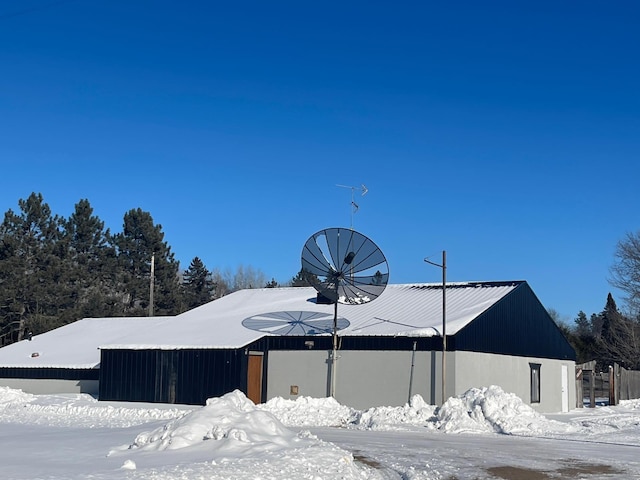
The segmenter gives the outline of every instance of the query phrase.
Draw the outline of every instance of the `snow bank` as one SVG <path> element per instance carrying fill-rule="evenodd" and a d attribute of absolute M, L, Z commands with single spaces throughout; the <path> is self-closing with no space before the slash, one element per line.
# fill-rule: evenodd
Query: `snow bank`
<path fill-rule="evenodd" d="M 574 426 L 548 419 L 534 410 L 514 394 L 504 392 L 498 385 L 482 388 L 472 388 L 460 396 L 449 398 L 441 408 L 427 404 L 420 395 L 414 395 L 408 403 L 401 407 L 382 406 L 360 411 L 341 405 L 332 398 L 313 398 L 303 397 L 294 401 L 277 398 L 257 407 L 271 413 L 284 424 L 290 427 L 307 426 L 341 426 L 358 429 L 377 430 L 399 430 L 408 428 L 421 427 L 448 433 L 496 433 L 514 435 L 553 435 L 557 433 L 566 433 L 577 430 Z"/>
<path fill-rule="evenodd" d="M 80 427 L 93 428 L 97 427 L 116 428 L 122 428 L 144 424 L 156 420 L 168 420 L 183 416 L 188 413 L 188 409 L 162 405 L 149 406 L 145 408 L 131 404 L 116 406 L 99 402 L 91 396 L 84 394 L 34 395 L 19 390 L 0 386 L 0 422 L 13 423 L 66 427 Z"/>
<path fill-rule="evenodd" d="M 112 457 L 128 457 L 122 465 L 121 469 L 136 469 L 140 463 L 149 460 L 149 453 L 157 455 L 174 454 L 178 451 L 206 459 L 212 478 L 243 479 L 255 471 L 270 472 L 264 478 L 292 478 L 358 480 L 380 478 L 373 469 L 357 463 L 351 453 L 336 446 L 322 441 L 307 431 L 297 433 L 284 426 L 273 414 L 264 409 L 258 408 L 241 392 L 237 390 L 218 398 L 209 399 L 206 405 L 151 431 L 140 433 L 130 445 L 113 449 L 108 455 Z M 283 401 L 272 402 L 271 407 L 281 412 L 288 403 Z M 309 400 L 300 402 L 308 407 L 316 402 Z M 330 410 L 345 408 L 335 403 Z M 316 407 L 321 407 L 326 403 L 320 401 Z"/>
<path fill-rule="evenodd" d="M 8 404 L 22 403 L 26 403 L 30 402 L 36 398 L 34 395 L 26 393 L 21 390 L 14 389 L 7 387 L 0 387 L 0 407 L 10 405 Z"/>
<path fill-rule="evenodd" d="M 499 386 L 491 386 L 482 389 L 472 388 L 460 396 L 448 399 L 437 412 L 438 430 L 450 433 L 485 433 L 494 432 L 504 434 L 534 434 L 548 431 L 553 421 L 548 420 L 542 415 L 534 410 L 513 393 L 505 393 Z"/>
<path fill-rule="evenodd" d="M 301 441 L 301 436 L 288 429 L 274 416 L 268 412 L 259 410 L 241 391 L 237 390 L 221 397 L 209 399 L 205 406 L 152 431 L 139 434 L 129 448 L 157 451 L 179 449 L 196 445 L 210 440 L 208 447 L 226 455 L 232 454 L 245 453 L 249 450 L 258 449 L 262 451 L 283 448 L 295 448 Z"/>
<path fill-rule="evenodd" d="M 294 400 L 284 399 L 280 397 L 273 398 L 264 404 L 257 405 L 257 408 L 269 412 L 279 419 L 284 425 L 297 427 L 312 426 L 343 426 L 352 422 L 359 412 L 352 408 L 340 404 L 333 397 L 323 398 L 315 398 L 302 396 Z"/>
<path fill-rule="evenodd" d="M 99 402 L 87 395 L 75 395 L 39 396 L 0 386 L 0 419 L 8 422 L 63 426 L 104 427 L 124 427 L 144 424 L 157 420 L 170 420 L 163 428 L 140 434 L 131 446 L 148 450 L 158 450 L 182 448 L 207 440 L 216 440 L 218 447 L 224 449 L 233 444 L 253 444 L 291 447 L 301 439 L 285 427 L 329 426 L 376 430 L 392 430 L 419 427 L 450 433 L 497 433 L 515 435 L 550 435 L 573 432 L 597 423 L 601 432 L 607 421 L 606 417 L 584 419 L 570 427 L 563 423 L 548 419 L 534 410 L 514 394 L 504 392 L 498 385 L 482 388 L 473 388 L 459 396 L 450 398 L 440 408 L 427 404 L 420 395 L 414 395 L 408 403 L 400 407 L 377 407 L 361 411 L 342 405 L 332 398 L 301 397 L 295 400 L 289 400 L 278 397 L 260 405 L 255 405 L 238 391 L 208 401 L 206 407 L 188 406 L 149 405 L 147 409 L 127 404 L 121 405 Z M 640 410 L 640 400 L 623 402 L 620 407 L 629 410 Z"/>
<path fill-rule="evenodd" d="M 422 426 L 434 428 L 436 419 L 435 415 L 436 407 L 432 405 L 428 405 L 420 395 L 414 395 L 407 404 L 402 407 L 375 407 L 360 413 L 352 423 L 354 427 L 376 430 L 388 430 L 397 429 L 403 425 Z"/>

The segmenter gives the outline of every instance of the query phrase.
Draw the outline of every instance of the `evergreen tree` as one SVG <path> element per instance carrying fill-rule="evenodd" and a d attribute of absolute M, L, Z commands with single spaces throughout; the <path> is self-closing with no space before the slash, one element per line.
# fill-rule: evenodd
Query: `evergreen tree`
<path fill-rule="evenodd" d="M 571 342 L 576 352 L 577 358 L 577 363 L 584 363 L 595 359 L 597 355 L 596 339 L 591 322 L 589 320 L 584 312 L 580 311 L 574 321 L 574 332 L 570 339 Z"/>
<path fill-rule="evenodd" d="M 74 316 L 76 320 L 85 317 L 97 317 L 114 316 L 120 313 L 124 292 L 118 289 L 119 282 L 117 273 L 116 252 L 110 241 L 110 231 L 104 229 L 104 222 L 97 217 L 93 215 L 93 209 L 88 200 L 84 199 L 75 205 L 75 209 L 73 213 L 65 223 L 65 239 L 67 243 L 72 286 L 76 302 L 73 309 L 65 313 L 65 317 Z"/>
<path fill-rule="evenodd" d="M 601 314 L 602 318 L 601 337 L 606 342 L 611 342 L 615 327 L 619 320 L 620 314 L 618 311 L 616 303 L 611 293 L 608 293 L 607 300 L 604 309 Z"/>
<path fill-rule="evenodd" d="M 308 281 L 306 272 L 302 269 L 291 279 L 290 284 L 293 287 L 303 287 L 312 286 L 312 284 Z"/>
<path fill-rule="evenodd" d="M 2 333 L 15 332 L 12 340 L 21 340 L 28 329 L 36 333 L 58 326 L 57 317 L 60 311 L 60 302 L 65 300 L 65 292 L 61 289 L 65 283 L 62 259 L 64 255 L 61 249 L 61 219 L 57 216 L 52 215 L 50 207 L 45 203 L 41 194 L 32 193 L 26 200 L 20 199 L 18 203 L 20 211 L 16 214 L 11 210 L 6 212 L 0 230 L 0 313 Z"/>
<path fill-rule="evenodd" d="M 640 367 L 640 325 L 630 320 L 621 314 L 618 310 L 612 295 L 609 293 L 605 307 L 600 316 L 602 319 L 602 328 L 599 342 L 599 346 L 601 350 L 600 363 L 602 368 L 607 368 L 615 362 L 629 369 L 636 369 Z"/>
<path fill-rule="evenodd" d="M 194 257 L 190 264 L 189 268 L 183 273 L 182 290 L 183 288 L 183 296 L 187 309 L 191 309 L 209 302 L 213 299 L 215 288 L 211 273 L 204 265 L 200 258 Z"/>
<path fill-rule="evenodd" d="M 272 277 L 271 281 L 267 282 L 265 286 L 265 288 L 277 288 L 279 285 L 277 281 L 273 278 Z"/>
<path fill-rule="evenodd" d="M 181 302 L 178 275 L 179 265 L 164 238 L 161 225 L 155 225 L 150 214 L 138 208 L 131 210 L 124 215 L 123 232 L 114 236 L 114 243 L 117 249 L 118 263 L 123 275 L 123 281 L 127 294 L 123 311 L 125 315 L 143 316 L 148 314 L 149 309 L 152 261 L 154 269 L 153 296 L 154 301 L 153 310 L 154 315 L 171 315 L 180 313 Z"/>
<path fill-rule="evenodd" d="M 585 313 L 581 310 L 578 315 L 574 321 L 576 330 L 576 332 L 579 336 L 583 336 L 592 335 L 591 325 Z"/>

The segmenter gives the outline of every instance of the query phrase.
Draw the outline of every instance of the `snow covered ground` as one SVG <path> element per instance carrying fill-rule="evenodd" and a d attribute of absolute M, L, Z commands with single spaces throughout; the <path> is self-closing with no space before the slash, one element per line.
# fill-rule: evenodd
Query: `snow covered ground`
<path fill-rule="evenodd" d="M 441 409 L 428 405 L 417 395 L 404 407 L 380 407 L 361 412 L 339 404 L 333 399 L 300 398 L 294 401 L 277 398 L 257 407 L 238 391 L 210 400 L 205 407 L 109 402 L 99 402 L 87 395 L 32 395 L 0 386 L 0 478 L 8 480 L 141 479 L 165 480 L 236 479 L 274 480 L 287 479 L 319 479 L 366 480 L 398 478 L 408 480 L 500 479 L 539 480 L 565 478 L 599 479 L 608 478 L 640 478 L 640 400 L 623 402 L 620 406 L 577 409 L 567 414 L 540 415 L 513 395 L 494 386 L 470 390 L 459 397 L 449 399 Z"/>

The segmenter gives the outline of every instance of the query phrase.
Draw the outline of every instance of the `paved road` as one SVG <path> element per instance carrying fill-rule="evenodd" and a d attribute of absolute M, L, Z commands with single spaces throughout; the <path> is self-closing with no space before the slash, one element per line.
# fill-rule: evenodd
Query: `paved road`
<path fill-rule="evenodd" d="M 356 458 L 382 469 L 386 472 L 392 471 L 405 479 L 505 479 L 530 480 L 561 479 L 625 479 L 640 478 L 640 446 L 595 443 L 576 440 L 566 440 L 500 435 L 445 434 L 419 430 L 404 432 L 379 432 L 326 428 L 312 428 L 312 432 L 320 438 L 333 443 L 352 452 Z"/>

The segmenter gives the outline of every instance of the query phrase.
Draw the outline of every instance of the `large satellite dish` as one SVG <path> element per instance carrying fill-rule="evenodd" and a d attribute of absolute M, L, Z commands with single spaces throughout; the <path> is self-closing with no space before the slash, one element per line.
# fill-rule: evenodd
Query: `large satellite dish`
<path fill-rule="evenodd" d="M 328 228 L 320 231 L 311 236 L 305 244 L 302 253 L 302 269 L 306 279 L 319 293 L 334 303 L 349 304 L 353 305 L 367 303 L 375 299 L 382 294 L 388 282 L 389 274 L 387 261 L 382 252 L 373 241 L 352 229 L 336 228 Z"/>
<path fill-rule="evenodd" d="M 319 293 L 334 304 L 333 335 L 333 347 L 331 357 L 331 372 L 330 395 L 335 398 L 338 342 L 338 304 L 358 305 L 367 303 L 376 299 L 382 294 L 388 282 L 389 275 L 387 262 L 382 252 L 373 241 L 352 229 L 331 228 L 320 231 L 311 236 L 304 245 L 302 253 L 302 271 L 305 278 Z"/>

